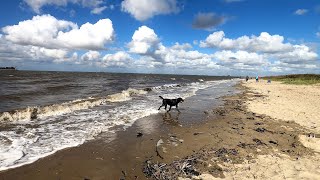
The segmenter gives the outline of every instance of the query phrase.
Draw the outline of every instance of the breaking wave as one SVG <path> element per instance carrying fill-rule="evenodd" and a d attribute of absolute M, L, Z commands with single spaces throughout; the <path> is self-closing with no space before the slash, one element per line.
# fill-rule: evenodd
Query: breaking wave
<path fill-rule="evenodd" d="M 40 107 L 29 107 L 8 112 L 4 112 L 0 113 L 0 121 L 7 121 L 28 120 L 45 117 L 52 116 L 61 115 L 66 113 L 70 113 L 76 111 L 86 109 L 105 104 L 107 102 L 120 102 L 132 100 L 132 96 L 147 94 L 149 92 L 145 90 L 139 90 L 130 88 L 119 93 L 113 94 L 106 97 L 95 98 L 91 97 L 84 99 L 79 99 L 64 103 L 60 104 L 56 104 Z"/>
<path fill-rule="evenodd" d="M 146 90 L 139 90 L 131 88 L 130 88 L 126 90 L 125 90 L 120 93 L 113 94 L 108 96 L 107 99 L 107 101 L 112 102 L 120 102 L 127 101 L 132 99 L 132 96 L 139 95 L 143 95 L 148 93 L 148 91 Z"/>

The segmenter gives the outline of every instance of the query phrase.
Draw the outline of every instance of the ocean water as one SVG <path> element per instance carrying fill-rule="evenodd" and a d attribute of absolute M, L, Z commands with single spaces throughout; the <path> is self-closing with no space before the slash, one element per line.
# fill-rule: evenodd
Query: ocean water
<path fill-rule="evenodd" d="M 0 71 L 0 170 L 16 167 L 33 162 L 64 148 L 77 146 L 95 138 L 104 132 L 113 133 L 115 126 L 123 126 L 123 129 L 130 126 L 138 119 L 164 111 L 158 109 L 161 104 L 160 95 L 166 98 L 174 98 L 181 97 L 191 104 L 195 103 L 210 106 L 217 98 L 234 91 L 233 85 L 239 80 L 228 77 L 202 76 L 172 75 L 136 74 L 101 73 L 53 72 L 18 71 Z"/>

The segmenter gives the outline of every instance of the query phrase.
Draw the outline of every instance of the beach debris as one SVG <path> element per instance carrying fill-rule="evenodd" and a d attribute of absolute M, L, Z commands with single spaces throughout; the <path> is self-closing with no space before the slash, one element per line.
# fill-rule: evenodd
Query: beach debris
<path fill-rule="evenodd" d="M 243 148 L 244 149 L 248 147 L 251 148 L 255 147 L 254 146 L 254 144 L 249 144 L 240 142 L 237 146 Z"/>
<path fill-rule="evenodd" d="M 143 169 L 143 173 L 149 178 L 156 179 L 176 179 L 180 176 L 189 177 L 195 176 L 199 176 L 201 174 L 195 167 L 196 164 L 198 164 L 197 158 L 193 157 L 189 157 L 191 158 L 186 158 L 178 161 L 174 161 L 174 162 L 170 164 L 160 163 L 155 163 L 153 164 L 150 160 L 146 161 Z"/>
<path fill-rule="evenodd" d="M 221 116 L 225 116 L 227 112 L 225 111 L 227 110 L 221 109 L 215 109 L 217 110 L 213 110 L 215 114 L 217 114 Z"/>
<path fill-rule="evenodd" d="M 124 179 L 127 175 L 126 171 L 122 171 L 124 170 L 121 171 L 124 177 Z"/>
<path fill-rule="evenodd" d="M 270 140 L 269 143 L 273 144 L 278 145 L 278 143 L 274 141 Z"/>
<path fill-rule="evenodd" d="M 264 143 L 260 140 L 256 138 L 254 138 L 253 141 L 258 145 L 267 145 Z"/>
<path fill-rule="evenodd" d="M 296 142 L 293 142 L 291 145 L 291 147 L 295 148 L 299 146 L 300 145 Z"/>
<path fill-rule="evenodd" d="M 255 138 L 252 140 L 256 143 L 255 144 L 251 143 L 244 143 L 240 142 L 237 146 L 245 149 L 245 148 L 249 147 L 247 148 L 256 148 L 258 146 L 265 145 L 267 145 L 260 140 L 260 139 Z"/>
<path fill-rule="evenodd" d="M 136 136 L 139 137 L 143 136 L 143 133 L 139 132 L 138 132 Z"/>
<path fill-rule="evenodd" d="M 158 148 L 164 143 L 162 139 L 159 139 L 157 142 L 155 149 L 157 150 L 155 150 L 157 154 L 157 157 L 158 155 L 161 159 L 165 159 L 160 155 Z"/>
<path fill-rule="evenodd" d="M 158 162 L 152 162 L 151 159 L 144 162 L 143 168 L 143 172 L 147 178 L 154 179 L 171 179 L 186 178 L 195 179 L 193 178 L 198 177 L 203 173 L 200 172 L 208 172 L 215 177 L 224 178 L 223 172 L 223 168 L 215 162 L 221 161 L 228 162 L 235 162 L 239 161 L 238 152 L 236 149 L 230 149 L 224 148 L 216 149 L 212 148 L 208 149 L 205 148 L 189 156 L 176 160 L 169 164 Z"/>
<path fill-rule="evenodd" d="M 169 179 L 169 177 L 168 176 L 161 172 L 163 167 L 167 165 L 163 163 L 156 164 L 152 164 L 150 160 L 148 160 L 145 162 L 145 166 L 143 168 L 143 173 L 144 173 L 146 177 L 156 179 Z"/>
<path fill-rule="evenodd" d="M 203 132 L 196 132 L 192 135 L 196 135 L 203 134 Z"/>
<path fill-rule="evenodd" d="M 264 115 L 254 115 L 258 118 L 264 119 L 266 116 Z"/>
<path fill-rule="evenodd" d="M 254 130 L 261 133 L 262 133 L 266 131 L 266 129 L 264 128 L 260 128 L 260 127 Z"/>
<path fill-rule="evenodd" d="M 222 148 L 218 149 L 216 152 L 215 150 L 215 155 L 218 157 L 223 157 L 227 155 L 231 155 L 235 156 L 238 155 L 238 151 L 235 149 L 231 149 Z"/>
<path fill-rule="evenodd" d="M 320 135 L 313 133 L 309 133 L 308 132 L 307 137 L 312 138 L 316 138 L 320 137 Z"/>
<path fill-rule="evenodd" d="M 159 139 L 157 142 L 156 146 L 159 147 L 160 146 L 164 143 L 162 139 Z"/>

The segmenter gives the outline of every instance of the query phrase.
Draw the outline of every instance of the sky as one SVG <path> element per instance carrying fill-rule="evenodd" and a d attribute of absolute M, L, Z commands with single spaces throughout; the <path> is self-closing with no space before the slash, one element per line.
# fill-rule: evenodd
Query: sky
<path fill-rule="evenodd" d="M 320 1 L 316 0 L 6 0 L 1 2 L 0 13 L 0 66 L 14 66 L 21 70 L 66 71 L 114 72 L 213 75 L 267 75 L 313 73 L 320 73 L 319 47 L 320 33 Z"/>

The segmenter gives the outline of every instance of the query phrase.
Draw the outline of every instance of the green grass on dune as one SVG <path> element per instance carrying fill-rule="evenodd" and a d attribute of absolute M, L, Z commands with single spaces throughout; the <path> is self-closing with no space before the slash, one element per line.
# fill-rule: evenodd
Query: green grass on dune
<path fill-rule="evenodd" d="M 284 83 L 285 84 L 290 84 L 303 85 L 320 84 L 320 75 L 314 74 L 293 74 L 295 75 L 290 75 L 276 76 L 264 77 L 264 79 L 270 79 L 273 81 L 280 81 Z"/>

